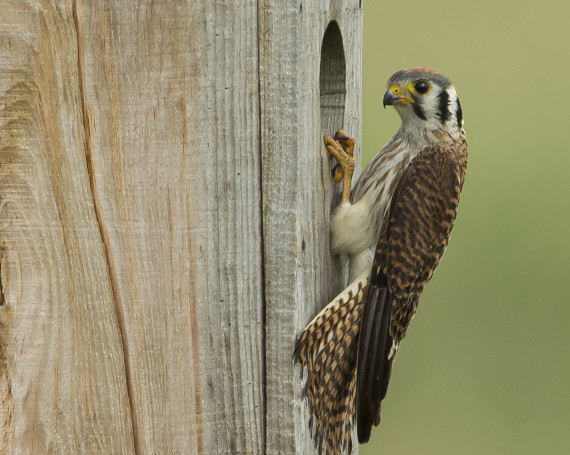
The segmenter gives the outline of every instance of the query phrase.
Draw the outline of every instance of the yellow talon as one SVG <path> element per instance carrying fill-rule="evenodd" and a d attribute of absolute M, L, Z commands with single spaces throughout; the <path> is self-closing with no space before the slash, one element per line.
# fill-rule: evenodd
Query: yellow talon
<path fill-rule="evenodd" d="M 334 167 L 333 172 L 333 179 L 337 184 L 341 182 L 343 180 L 344 176 L 344 171 L 341 165 L 339 164 L 338 164 Z"/>
<path fill-rule="evenodd" d="M 329 136 L 324 136 L 324 142 L 328 151 L 335 159 L 338 163 L 333 170 L 333 179 L 337 184 L 344 180 L 341 202 L 350 202 L 350 197 L 351 185 L 355 162 L 353 155 L 355 140 L 347 136 L 343 130 L 338 130 L 333 139 Z"/>

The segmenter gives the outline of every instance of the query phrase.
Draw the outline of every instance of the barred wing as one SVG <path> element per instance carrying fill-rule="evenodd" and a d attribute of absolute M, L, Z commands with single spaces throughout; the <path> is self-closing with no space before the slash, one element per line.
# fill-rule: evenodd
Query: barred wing
<path fill-rule="evenodd" d="M 356 401 L 358 436 L 359 442 L 367 442 L 373 425 L 379 425 L 381 402 L 386 395 L 393 360 L 409 324 L 415 313 L 421 292 L 433 274 L 447 246 L 454 222 L 466 168 L 467 151 L 464 143 L 451 150 L 436 146 L 424 148 L 408 166 L 397 183 L 378 242 L 361 324 L 357 366 L 357 394 Z"/>

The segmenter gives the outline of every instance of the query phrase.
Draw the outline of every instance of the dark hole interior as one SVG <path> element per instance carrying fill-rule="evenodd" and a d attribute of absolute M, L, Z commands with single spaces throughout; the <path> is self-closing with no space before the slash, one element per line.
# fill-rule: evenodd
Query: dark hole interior
<path fill-rule="evenodd" d="M 343 128 L 346 91 L 346 66 L 344 50 L 341 32 L 336 21 L 331 21 L 324 34 L 321 51 L 320 74 L 320 92 L 321 124 L 322 134 L 333 135 L 338 129 Z"/>

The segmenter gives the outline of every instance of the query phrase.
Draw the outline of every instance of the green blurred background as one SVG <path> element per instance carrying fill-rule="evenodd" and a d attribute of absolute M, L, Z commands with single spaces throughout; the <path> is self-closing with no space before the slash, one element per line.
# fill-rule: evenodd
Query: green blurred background
<path fill-rule="evenodd" d="M 373 431 L 371 442 L 359 448 L 362 455 L 381 454 L 416 455 L 439 454 L 570 454 L 570 237 L 570 1 L 472 1 L 388 2 L 364 1 L 363 104 L 363 160 L 366 164 L 399 127 L 399 118 L 393 109 L 382 110 L 381 101 L 388 77 L 398 69 L 413 66 L 431 66 L 443 72 L 454 81 L 463 107 L 470 154 L 468 171 L 455 230 L 447 253 L 426 291 L 394 367 L 390 389 L 382 407 L 382 424 Z"/>

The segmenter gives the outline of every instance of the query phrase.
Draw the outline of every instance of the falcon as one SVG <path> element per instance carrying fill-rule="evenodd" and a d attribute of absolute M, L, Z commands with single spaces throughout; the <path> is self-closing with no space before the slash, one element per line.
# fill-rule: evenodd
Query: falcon
<path fill-rule="evenodd" d="M 356 425 L 359 443 L 369 441 L 372 427 L 380 423 L 381 402 L 385 398 L 393 364 L 408 327 L 416 312 L 423 289 L 432 276 L 447 246 L 454 223 L 467 165 L 467 146 L 461 106 L 454 86 L 446 76 L 432 69 L 419 67 L 397 71 L 389 80 L 383 103 L 396 109 L 402 120 L 400 129 L 367 166 L 352 189 L 354 139 L 339 130 L 334 138 L 324 136 L 325 147 L 337 162 L 333 176 L 337 183 L 343 182 L 342 199 L 331 220 L 331 248 L 334 253 L 347 257 L 349 262 L 349 285 L 309 323 L 296 340 L 293 356 L 308 372 L 304 391 L 308 401 L 310 413 L 309 425 L 319 454 L 352 453 L 352 431 Z"/>

